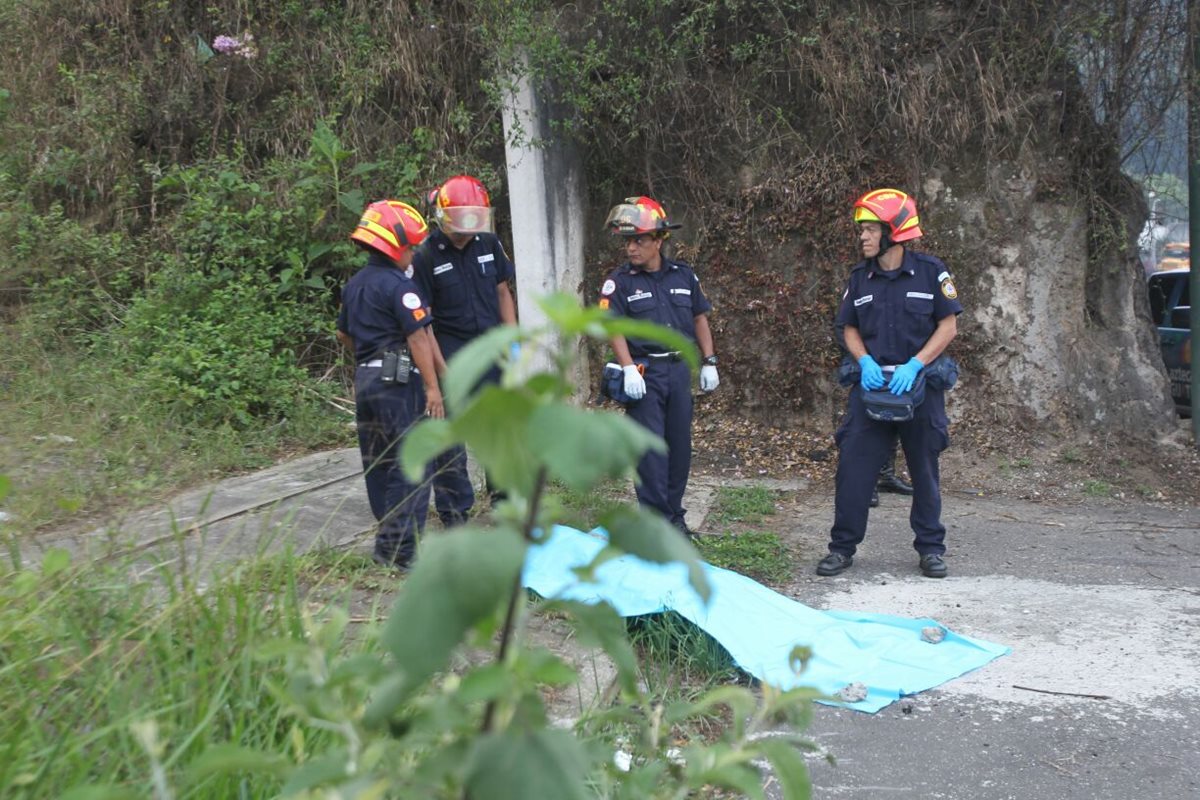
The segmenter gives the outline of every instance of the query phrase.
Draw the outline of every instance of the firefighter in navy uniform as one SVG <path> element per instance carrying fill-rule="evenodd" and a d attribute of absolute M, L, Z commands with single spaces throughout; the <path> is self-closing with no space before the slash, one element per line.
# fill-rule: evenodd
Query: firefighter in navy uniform
<path fill-rule="evenodd" d="M 493 211 L 488 193 L 480 181 L 466 174 L 447 179 L 430 197 L 437 226 L 413 258 L 413 278 L 432 307 L 434 333 L 446 362 L 471 340 L 502 324 L 516 325 L 515 304 L 509 283 L 514 277 L 514 268 L 493 228 Z M 466 449 L 460 445 L 437 457 L 433 463 L 434 505 L 445 528 L 465 522 L 474 503 L 474 492 L 468 476 Z M 482 383 L 499 383 L 500 367 L 494 367 L 484 377 Z M 501 498 L 488 484 L 493 503 Z"/>
<path fill-rule="evenodd" d="M 922 370 L 940 356 L 957 332 L 957 316 L 962 310 L 951 276 L 943 263 L 931 255 L 909 251 L 901 244 L 922 236 L 916 204 L 904 191 L 881 189 L 867 193 L 854 204 L 854 220 L 859 224 L 863 261 L 853 267 L 835 324 L 843 327 L 845 346 L 861 370 L 858 385 L 851 387 L 847 412 L 836 434 L 840 455 L 836 478 L 835 512 L 828 555 L 817 564 L 817 575 L 836 575 L 850 567 L 857 548 L 865 536 L 869 501 L 882 465 L 893 456 L 893 436 L 900 436 L 914 489 L 910 519 L 921 572 L 927 577 L 940 578 L 947 576 L 939 481 L 938 455 L 949 443 L 943 390 L 926 384 L 923 401 L 915 409 L 911 420 L 904 422 L 879 421 L 868 416 L 863 392 L 886 388 L 893 395 L 903 395 L 912 390 Z"/>
<path fill-rule="evenodd" d="M 710 392 L 718 387 L 717 362 L 708 317 L 711 308 L 691 267 L 663 256 L 662 249 L 670 231 L 681 226 L 670 223 L 661 204 L 645 196 L 630 198 L 610 211 L 605 227 L 623 239 L 627 261 L 610 275 L 601 288 L 600 306 L 616 314 L 663 325 L 696 342 L 704 360 L 699 379 L 701 391 Z M 667 453 L 646 453 L 639 462 L 637 494 L 640 505 L 655 509 L 684 534 L 690 535 L 682 502 L 690 471 L 693 406 L 690 369 L 678 352 L 665 352 L 660 344 L 651 341 L 617 336 L 610 341 L 618 364 L 622 367 L 625 393 L 635 401 L 627 406 L 627 415 L 666 441 Z M 633 360 L 645 360 L 644 376 Z"/>
<path fill-rule="evenodd" d="M 424 416 L 444 417 L 443 402 L 436 374 L 437 346 L 429 329 L 431 314 L 416 285 L 405 275 L 415 248 L 425 239 L 429 227 L 414 207 L 392 199 L 369 204 L 350 238 L 367 253 L 367 264 L 344 286 L 337 324 L 337 338 L 355 354 L 356 422 L 368 496 L 372 512 L 379 523 L 373 555 L 376 562 L 403 570 L 410 564 L 428 513 L 429 482 L 414 484 L 405 477 L 398 458 L 405 433 Z"/>

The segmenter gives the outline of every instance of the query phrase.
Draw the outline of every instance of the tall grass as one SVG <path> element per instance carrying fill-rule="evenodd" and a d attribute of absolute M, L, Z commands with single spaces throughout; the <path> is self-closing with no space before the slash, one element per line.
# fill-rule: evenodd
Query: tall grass
<path fill-rule="evenodd" d="M 270 797 L 281 788 L 272 777 L 196 776 L 186 767 L 211 744 L 234 742 L 268 752 L 320 751 L 324 734 L 297 726 L 273 689 L 287 680 L 279 661 L 257 658 L 260 647 L 276 639 L 305 639 L 315 612 L 309 605 L 309 562 L 286 554 L 244 566 L 202 591 L 187 575 L 162 573 L 147 581 L 132 580 L 131 561 L 74 565 L 65 551 L 50 551 L 39 570 L 12 570 L 0 577 L 0 705 L 6 713 L 0 733 L 0 796 L 7 798 L 60 798 L 84 786 L 113 788 L 116 796 L 158 797 L 199 798 Z M 374 639 L 365 636 L 354 647 L 368 647 Z M 324 565 L 317 575 L 334 574 Z M 95 796 L 93 788 L 77 796 Z"/>

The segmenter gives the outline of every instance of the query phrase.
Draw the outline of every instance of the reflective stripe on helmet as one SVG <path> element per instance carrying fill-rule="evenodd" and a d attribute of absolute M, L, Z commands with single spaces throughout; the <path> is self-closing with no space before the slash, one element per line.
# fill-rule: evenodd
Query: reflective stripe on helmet
<path fill-rule="evenodd" d="M 921 237 L 923 233 L 919 226 L 919 218 L 915 202 L 907 193 L 894 189 L 886 188 L 871 191 L 859 198 L 854 205 L 854 221 L 859 222 L 874 221 L 887 226 L 890 242 L 899 243 Z"/>
<path fill-rule="evenodd" d="M 403 257 L 404 250 L 420 244 L 427 237 L 428 225 L 416 209 L 405 203 L 393 200 L 385 200 L 372 203 L 366 208 L 360 221 L 349 238 L 372 248 L 397 261 Z"/>

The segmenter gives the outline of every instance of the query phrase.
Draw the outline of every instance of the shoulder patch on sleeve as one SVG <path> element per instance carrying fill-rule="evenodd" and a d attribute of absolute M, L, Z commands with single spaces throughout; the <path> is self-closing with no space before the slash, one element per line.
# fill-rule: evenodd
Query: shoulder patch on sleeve
<path fill-rule="evenodd" d="M 951 279 L 948 276 L 941 284 L 941 290 L 943 295 L 948 299 L 952 300 L 957 298 L 957 291 Z"/>
<path fill-rule="evenodd" d="M 949 271 L 943 271 L 937 276 L 937 280 L 939 283 L 945 281 L 951 277 Z"/>
<path fill-rule="evenodd" d="M 608 297 L 604 297 L 599 300 L 599 308 L 605 310 L 609 309 L 610 305 L 610 301 Z"/>
<path fill-rule="evenodd" d="M 419 296 L 414 292 L 406 292 L 402 298 L 402 303 L 404 307 L 413 310 L 421 308 L 423 304 Z"/>
<path fill-rule="evenodd" d="M 608 278 L 603 285 L 600 293 L 605 296 L 611 295 L 614 291 L 615 293 L 616 285 L 614 280 Z"/>

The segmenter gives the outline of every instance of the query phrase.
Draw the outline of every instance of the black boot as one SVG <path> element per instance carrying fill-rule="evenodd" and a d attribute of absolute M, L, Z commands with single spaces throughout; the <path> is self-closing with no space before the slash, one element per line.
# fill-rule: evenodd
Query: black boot
<path fill-rule="evenodd" d="M 894 458 L 888 460 L 881 469 L 877 481 L 877 488 L 884 491 L 902 494 L 903 495 L 912 495 L 914 490 L 911 484 L 905 482 L 896 474 L 894 466 Z"/>

